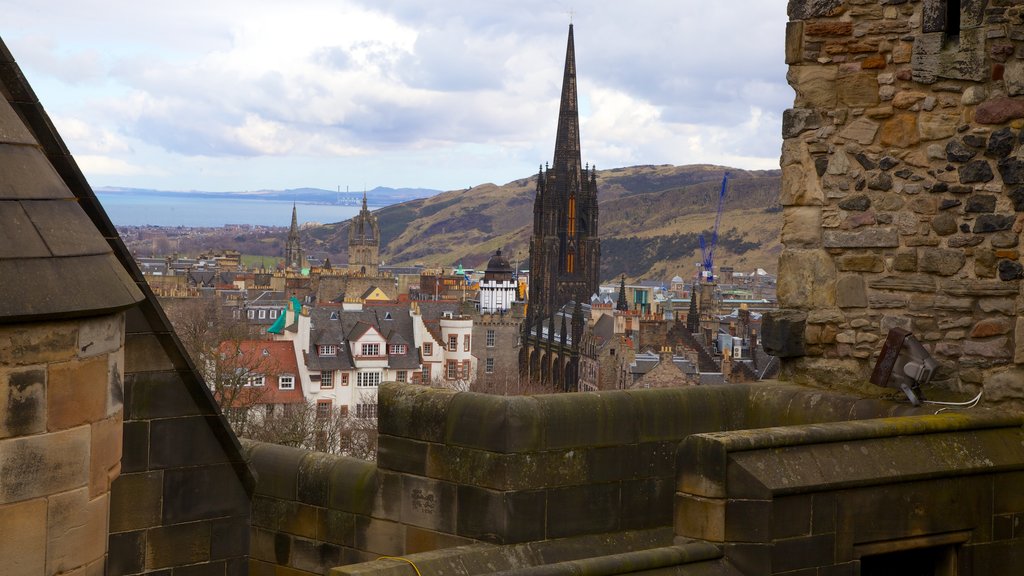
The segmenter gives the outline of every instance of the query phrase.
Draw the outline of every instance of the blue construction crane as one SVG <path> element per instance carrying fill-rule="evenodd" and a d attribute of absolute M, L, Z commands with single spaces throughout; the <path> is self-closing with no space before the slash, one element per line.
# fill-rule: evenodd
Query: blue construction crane
<path fill-rule="evenodd" d="M 703 233 L 699 239 L 702 255 L 702 277 L 707 282 L 714 282 L 713 263 L 714 250 L 717 244 L 718 234 L 723 208 L 727 185 L 728 172 L 723 177 L 719 195 L 716 216 L 711 238 L 710 245 L 706 245 Z"/>

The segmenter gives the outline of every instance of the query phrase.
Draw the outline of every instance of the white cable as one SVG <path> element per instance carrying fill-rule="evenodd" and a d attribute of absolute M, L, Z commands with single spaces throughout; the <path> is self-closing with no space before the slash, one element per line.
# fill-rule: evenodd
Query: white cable
<path fill-rule="evenodd" d="M 972 408 L 978 404 L 983 394 L 983 390 L 978 393 L 978 395 L 971 400 L 964 402 L 951 402 L 929 401 L 925 400 L 923 403 L 935 405 L 947 406 L 935 412 L 935 415 L 947 409 L 959 407 L 968 408 Z"/>

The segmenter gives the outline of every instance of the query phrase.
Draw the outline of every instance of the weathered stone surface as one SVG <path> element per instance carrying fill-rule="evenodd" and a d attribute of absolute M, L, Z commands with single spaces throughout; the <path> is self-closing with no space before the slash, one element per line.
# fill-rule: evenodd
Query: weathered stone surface
<path fill-rule="evenodd" d="M 1009 190 L 1007 194 L 1014 206 L 1014 210 L 1019 212 L 1024 211 L 1024 186 L 1015 186 Z"/>
<path fill-rule="evenodd" d="M 1017 96 L 1024 95 L 1024 62 L 1018 59 L 1014 59 L 1006 63 L 1004 70 L 1003 79 L 1007 89 L 1007 93 L 1011 96 Z"/>
<path fill-rule="evenodd" d="M 878 164 L 861 151 L 853 155 L 857 161 L 864 169 L 868 170 L 872 170 L 878 167 Z M 876 127 L 877 130 L 877 124 Z"/>
<path fill-rule="evenodd" d="M 879 103 L 879 85 L 877 79 L 877 74 L 869 72 L 862 72 L 838 77 L 836 81 L 836 89 L 838 93 L 838 99 L 840 103 L 850 107 L 870 107 Z"/>
<path fill-rule="evenodd" d="M 865 145 L 871 144 L 874 140 L 879 130 L 879 124 L 865 118 L 859 118 L 845 127 L 839 134 L 840 137 L 855 141 L 860 144 Z M 856 155 L 856 159 L 864 165 L 862 158 L 867 159 L 863 154 Z"/>
<path fill-rule="evenodd" d="M 891 170 L 893 168 L 899 165 L 900 161 L 895 158 L 887 155 L 881 158 L 879 162 L 879 168 L 885 171 Z"/>
<path fill-rule="evenodd" d="M 850 36 L 853 32 L 853 23 L 850 21 L 813 21 L 805 23 L 804 31 L 807 36 Z"/>
<path fill-rule="evenodd" d="M 1008 320 L 1001 318 L 988 318 L 980 321 L 974 325 L 969 334 L 971 338 L 984 338 L 1007 334 L 1011 328 Z"/>
<path fill-rule="evenodd" d="M 962 250 L 953 250 L 933 248 L 926 248 L 921 250 L 918 264 L 920 272 L 934 273 L 943 276 L 949 276 L 955 274 L 962 268 L 966 261 L 966 256 Z"/>
<path fill-rule="evenodd" d="M 0 527 L 4 527 L 4 536 L 0 540 L 0 558 L 4 558 L 4 573 L 18 575 L 39 575 L 49 573 L 45 570 L 47 527 L 47 501 L 43 497 L 0 507 Z"/>
<path fill-rule="evenodd" d="M 780 307 L 788 308 L 797 306 L 815 308 L 830 308 L 834 306 L 835 265 L 827 253 L 821 250 L 795 250 L 786 248 L 780 256 L 779 263 L 779 277 L 777 290 Z"/>
<path fill-rule="evenodd" d="M 1011 358 L 1014 351 L 1010 349 L 1009 340 L 1005 337 L 987 339 L 982 341 L 970 340 L 963 341 L 963 354 L 971 356 L 978 356 L 988 358 Z"/>
<path fill-rule="evenodd" d="M 918 275 L 910 275 L 888 276 L 869 281 L 869 287 L 880 290 L 889 290 L 919 292 L 934 292 L 936 287 L 934 278 L 928 275 L 916 274 Z"/>
<path fill-rule="evenodd" d="M 77 356 L 77 323 L 66 322 L 29 325 L 19 324 L 0 326 L 0 366 L 15 366 L 28 365 L 72 359 Z"/>
<path fill-rule="evenodd" d="M 912 211 L 917 214 L 923 214 L 928 215 L 937 213 L 937 208 L 935 199 L 930 197 L 917 197 L 910 202 L 909 206 Z"/>
<path fill-rule="evenodd" d="M 819 109 L 830 109 L 835 107 L 837 99 L 836 90 L 836 69 L 832 68 L 826 69 L 815 67 L 792 67 L 787 75 L 790 84 L 797 93 L 797 102 L 800 107 Z"/>
<path fill-rule="evenodd" d="M 1024 118 L 1024 100 L 1006 97 L 996 97 L 979 104 L 975 112 L 975 121 L 981 124 L 1003 124 L 1013 119 Z"/>
<path fill-rule="evenodd" d="M 943 293 L 954 296 L 984 297 L 999 296 L 1017 296 L 1019 291 L 1018 285 L 994 280 L 976 280 L 957 278 L 940 281 L 940 288 Z"/>
<path fill-rule="evenodd" d="M 764 314 L 762 326 L 762 345 L 768 353 L 778 357 L 787 358 L 798 357 L 805 355 L 804 337 L 806 326 L 806 314 L 800 311 L 788 310 L 772 310 Z"/>
<path fill-rule="evenodd" d="M 966 184 L 991 181 L 994 177 L 991 167 L 987 161 L 978 159 L 971 161 L 958 168 L 959 180 L 961 184 Z"/>
<path fill-rule="evenodd" d="M 839 206 L 842 210 L 861 211 L 866 211 L 871 205 L 871 200 L 865 195 L 856 195 L 840 201 Z"/>
<path fill-rule="evenodd" d="M 836 151 L 828 157 L 828 159 L 825 172 L 831 175 L 844 175 L 849 171 L 850 165 L 849 159 L 846 153 L 841 149 Z"/>
<path fill-rule="evenodd" d="M 1016 219 L 1015 215 L 983 214 L 977 217 L 972 231 L 975 233 L 987 233 L 1010 229 L 1013 225 Z"/>
<path fill-rule="evenodd" d="M 968 161 L 977 155 L 978 151 L 975 149 L 967 146 L 958 140 L 950 140 L 946 146 L 946 159 L 951 162 L 955 162 L 959 163 Z"/>
<path fill-rule="evenodd" d="M 962 201 L 958 199 L 947 199 L 942 200 L 938 208 L 940 210 L 945 210 L 962 205 Z"/>
<path fill-rule="evenodd" d="M 999 161 L 998 168 L 1004 184 L 1024 184 L 1024 160 L 1013 157 L 1008 157 Z"/>
<path fill-rule="evenodd" d="M 927 97 L 926 93 L 918 91 L 904 90 L 895 94 L 892 101 L 892 107 L 899 109 L 906 109 L 923 100 Z"/>
<path fill-rule="evenodd" d="M 821 114 L 817 111 L 805 108 L 797 108 L 793 109 L 787 109 L 783 114 L 783 125 L 782 129 L 784 138 L 788 138 L 796 136 L 805 131 L 819 128 L 822 124 Z"/>
<path fill-rule="evenodd" d="M 972 213 L 991 213 L 995 211 L 996 203 L 997 198 L 993 195 L 979 194 L 968 198 L 965 208 L 965 212 Z"/>
<path fill-rule="evenodd" d="M 106 355 L 50 365 L 48 372 L 47 398 L 48 428 L 51 432 L 101 420 L 106 416 L 108 391 L 108 363 Z"/>
<path fill-rule="evenodd" d="M 48 515 L 47 562 L 48 574 L 64 574 L 103 558 L 106 548 L 108 497 L 90 499 L 86 488 L 49 497 Z"/>
<path fill-rule="evenodd" d="M 1016 136 L 1011 128 L 1006 127 L 992 133 L 989 138 L 985 154 L 986 156 L 997 159 L 1002 159 L 1009 155 L 1012 151 L 1016 140 Z"/>
<path fill-rule="evenodd" d="M 1024 267 L 1018 262 L 1007 260 L 1001 260 L 998 265 L 998 272 L 1000 280 L 1009 281 L 1024 278 Z"/>
<path fill-rule="evenodd" d="M 860 231 L 825 230 L 823 234 L 824 246 L 828 248 L 876 248 L 899 247 L 899 238 L 896 230 L 889 228 L 872 228 Z"/>
<path fill-rule="evenodd" d="M 784 206 L 805 206 L 822 205 L 824 201 L 824 194 L 821 188 L 819 179 L 813 176 L 813 165 L 808 171 L 803 165 L 794 164 L 783 167 L 782 188 L 780 196 L 780 203 Z"/>
<path fill-rule="evenodd" d="M 816 206 L 797 206 L 784 208 L 783 213 L 782 243 L 789 247 L 811 248 L 819 246 L 821 242 L 821 208 Z"/>
<path fill-rule="evenodd" d="M 828 16 L 833 16 L 839 14 L 842 10 L 843 0 L 789 0 L 787 10 L 790 20 L 804 20 Z"/>
<path fill-rule="evenodd" d="M 855 213 L 847 217 L 842 223 L 841 228 L 845 230 L 850 230 L 865 226 L 872 225 L 877 222 L 875 212 L 861 212 L 859 213 Z"/>
<path fill-rule="evenodd" d="M 88 481 L 89 449 L 89 427 L 80 426 L 66 431 L 0 440 L 0 469 L 3 473 L 0 477 L 0 504 L 38 497 L 86 486 Z"/>
<path fill-rule="evenodd" d="M 996 266 L 998 261 L 993 250 L 977 250 L 974 254 L 974 268 L 975 276 L 979 278 L 994 278 L 996 275 Z"/>
<path fill-rule="evenodd" d="M 801 62 L 803 57 L 803 21 L 793 21 L 786 24 L 785 47 L 785 62 L 788 64 L 795 64 Z"/>
<path fill-rule="evenodd" d="M 917 272 L 917 255 L 916 251 L 905 251 L 897 253 L 893 260 L 893 268 L 895 271 L 906 272 Z"/>
<path fill-rule="evenodd" d="M 1013 248 L 1018 246 L 1019 242 L 1019 235 L 1013 232 L 999 232 L 991 235 L 990 242 L 993 248 Z"/>
<path fill-rule="evenodd" d="M 977 246 L 984 242 L 984 237 L 977 235 L 959 234 L 948 239 L 946 243 L 949 248 L 963 248 Z M 966 224 L 962 224 L 962 228 L 969 228 Z"/>
<path fill-rule="evenodd" d="M 862 307 L 866 307 L 868 303 L 864 281 L 864 277 L 860 275 L 845 275 L 838 279 L 836 285 L 836 304 L 841 308 Z"/>
<path fill-rule="evenodd" d="M 41 366 L 9 369 L 0 368 L 0 439 L 11 436 L 25 436 L 46 431 L 46 372 Z"/>
<path fill-rule="evenodd" d="M 947 138 L 954 135 L 958 124 L 960 120 L 959 114 L 943 112 L 935 112 L 931 113 L 921 113 L 918 125 L 921 139 L 926 141 Z"/>
<path fill-rule="evenodd" d="M 880 272 L 884 271 L 884 264 L 882 258 L 877 254 L 871 252 L 866 254 L 846 254 L 839 257 L 837 261 L 839 270 L 843 271 L 864 272 Z"/>
<path fill-rule="evenodd" d="M 887 191 L 891 190 L 893 186 L 893 178 L 887 173 L 881 172 L 876 174 L 875 174 L 868 178 L 867 183 L 868 188 L 872 190 Z"/>
<path fill-rule="evenodd" d="M 905 113 L 899 114 L 888 120 L 882 125 L 879 137 L 880 143 L 884 146 L 889 146 L 902 148 L 906 148 L 917 144 L 920 140 L 917 124 L 917 115 Z"/>

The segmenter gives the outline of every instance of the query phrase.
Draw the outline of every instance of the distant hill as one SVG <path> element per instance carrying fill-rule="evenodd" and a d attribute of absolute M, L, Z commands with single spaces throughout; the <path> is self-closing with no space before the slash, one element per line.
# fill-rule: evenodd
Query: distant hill
<path fill-rule="evenodd" d="M 781 248 L 779 240 L 782 218 L 779 202 L 781 171 L 751 171 L 707 165 L 645 165 L 597 172 L 602 248 L 601 280 L 609 280 L 623 273 L 630 279 L 668 279 L 675 275 L 692 276 L 700 258 L 699 239 L 702 232 L 710 239 L 722 175 L 728 170 L 730 176 L 715 258 L 716 265 L 732 266 L 738 271 L 751 271 L 759 267 L 774 273 Z M 467 267 L 482 267 L 498 247 L 512 260 L 527 260 L 536 175 L 502 185 L 484 184 L 469 189 L 452 191 L 377 209 L 383 242 L 382 256 L 388 264 L 424 264 L 428 266 L 450 266 L 460 261 Z M 348 222 L 305 228 L 303 243 L 309 253 L 345 254 Z"/>
<path fill-rule="evenodd" d="M 326 204 L 357 205 L 361 203 L 363 192 L 343 192 L 309 187 L 281 190 L 236 191 L 222 192 L 198 191 L 170 191 L 134 188 L 100 187 L 94 190 L 102 194 L 114 194 L 123 193 L 141 196 L 171 196 L 184 199 L 194 198 L 243 199 L 252 200 L 291 201 Z M 385 206 L 417 199 L 427 198 L 439 194 L 439 190 L 419 188 L 399 188 L 377 187 L 367 192 L 368 204 L 374 206 Z"/>

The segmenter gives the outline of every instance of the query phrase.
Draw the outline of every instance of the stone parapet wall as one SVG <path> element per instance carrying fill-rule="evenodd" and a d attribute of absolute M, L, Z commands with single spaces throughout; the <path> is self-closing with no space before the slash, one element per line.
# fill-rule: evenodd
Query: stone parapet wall
<path fill-rule="evenodd" d="M 865 382 L 887 332 L 894 326 L 911 330 L 942 365 L 933 381 L 955 389 L 1024 381 L 1024 326 L 1019 239 L 1024 201 L 1024 26 L 1022 7 L 1010 2 L 962 2 L 959 24 L 944 22 L 945 3 L 939 0 L 895 1 L 790 0 L 786 44 L 787 77 L 797 96 L 783 118 L 782 197 L 784 211 L 778 292 L 784 335 L 775 339 L 784 358 L 782 375 L 791 380 Z"/>
<path fill-rule="evenodd" d="M 74 573 L 103 574 L 106 558 L 111 483 L 120 472 L 122 421 L 122 393 L 124 314 L 118 314 L 64 321 L 0 325 L 0 535 L 0 558 L 4 558 L 3 574 L 32 576 Z"/>
<path fill-rule="evenodd" d="M 997 574 L 1018 563 L 1024 548 L 1024 535 L 1016 526 L 1024 509 L 1018 491 L 1024 472 L 1024 436 L 1019 419 L 981 412 L 973 414 L 946 414 L 761 429 L 693 435 L 680 448 L 680 471 L 675 507 L 675 535 L 719 544 L 727 561 L 745 574 L 861 574 L 873 556 L 889 564 L 898 561 L 889 555 L 915 549 L 915 566 L 926 568 L 929 562 L 945 562 L 954 569 L 935 574 Z"/>

